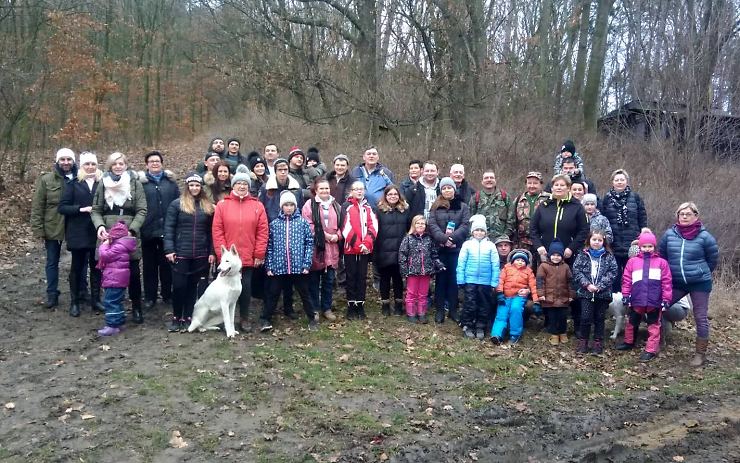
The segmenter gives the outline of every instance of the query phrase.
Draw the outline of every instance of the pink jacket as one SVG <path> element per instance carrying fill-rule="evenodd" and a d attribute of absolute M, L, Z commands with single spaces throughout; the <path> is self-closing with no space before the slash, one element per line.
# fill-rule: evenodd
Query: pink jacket
<path fill-rule="evenodd" d="M 655 253 L 641 253 L 629 259 L 624 270 L 622 280 L 622 296 L 630 298 L 630 304 L 634 307 L 642 307 L 655 308 L 660 307 L 662 302 L 670 302 L 672 298 L 672 275 L 667 261 Z"/>
<path fill-rule="evenodd" d="M 316 246 L 316 239 L 313 240 L 315 244 L 314 249 L 311 268 L 312 271 L 322 270 L 328 267 L 337 268 L 339 259 L 339 243 L 342 237 L 339 231 L 339 216 L 337 212 L 336 202 L 332 201 L 331 205 L 328 210 L 328 224 L 322 220 L 322 224 L 325 238 L 324 243 L 325 248 L 323 252 L 319 251 Z M 323 214 L 320 203 L 316 198 L 312 198 L 305 203 L 302 209 L 302 215 L 309 223 L 311 231 L 315 236 L 315 228 L 313 218 L 313 207 L 318 205 L 318 211 L 319 215 Z M 330 242 L 327 235 L 339 235 L 339 241 L 335 242 Z"/>

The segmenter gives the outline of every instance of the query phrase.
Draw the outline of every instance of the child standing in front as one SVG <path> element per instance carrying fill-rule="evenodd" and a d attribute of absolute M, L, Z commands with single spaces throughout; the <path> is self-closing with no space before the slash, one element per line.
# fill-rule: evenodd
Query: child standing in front
<path fill-rule="evenodd" d="M 401 242 L 399 250 L 399 267 L 403 276 L 407 279 L 406 284 L 407 291 L 405 301 L 407 318 L 410 323 L 428 323 L 427 310 L 428 302 L 427 298 L 432 275 L 444 267 L 438 257 L 437 246 L 432 238 L 426 231 L 426 221 L 423 215 L 417 215 L 413 217 L 408 235 Z"/>
<path fill-rule="evenodd" d="M 531 255 L 529 251 L 522 249 L 515 249 L 509 254 L 508 262 L 501 272 L 497 289 L 498 293 L 498 306 L 496 316 L 491 332 L 491 341 L 498 346 L 502 342 L 504 330 L 509 327 L 510 342 L 514 344 L 519 340 L 523 332 L 523 313 L 525 304 L 530 293 L 535 304 L 534 311 L 539 311 L 539 301 L 534 274 L 529 265 L 531 261 Z"/>
<path fill-rule="evenodd" d="M 590 351 L 588 346 L 592 325 L 594 329 L 593 345 L 590 353 L 600 356 L 603 352 L 603 344 L 605 317 L 608 306 L 612 299 L 611 287 L 617 276 L 617 263 L 605 240 L 605 233 L 601 231 L 591 231 L 587 240 L 587 245 L 582 252 L 579 252 L 573 265 L 573 276 L 581 308 L 581 321 L 580 328 L 577 332 L 578 337 L 577 352 L 582 354 Z"/>
<path fill-rule="evenodd" d="M 458 260 L 456 275 L 458 286 L 464 287 L 464 301 L 461 321 L 464 337 L 483 339 L 485 335 L 485 331 L 494 302 L 493 293 L 499 282 L 499 259 L 496 247 L 487 237 L 487 227 L 485 215 L 476 214 L 470 218 L 472 233 L 472 237 L 463 243 Z"/>
<path fill-rule="evenodd" d="M 641 361 L 647 362 L 655 358 L 659 352 L 660 342 L 662 312 L 668 308 L 672 299 L 672 277 L 668 262 L 656 254 L 655 250 L 657 241 L 655 236 L 650 230 L 645 230 L 639 235 L 638 242 L 641 253 L 629 259 L 624 270 L 622 280 L 622 292 L 623 300 L 629 307 L 629 318 L 625 328 L 623 343 L 617 346 L 617 350 L 631 350 L 634 346 L 636 334 L 643 318 L 647 320 L 649 336 L 644 351 L 640 357 Z"/>
<path fill-rule="evenodd" d="M 556 239 L 550 245 L 548 252 L 549 260 L 541 263 L 537 271 L 536 283 L 537 291 L 540 296 L 540 303 L 547 314 L 547 330 L 550 335 L 549 343 L 554 346 L 567 343 L 568 339 L 566 334 L 567 324 L 567 312 L 575 296 L 571 285 L 572 275 L 570 268 L 563 260 L 564 248 L 563 243 Z"/>
<path fill-rule="evenodd" d="M 120 333 L 125 323 L 125 311 L 122 303 L 130 278 L 130 258 L 136 248 L 136 239 L 129 235 L 129 230 L 124 222 L 120 221 L 113 226 L 108 233 L 110 237 L 99 246 L 99 257 L 97 266 L 102 272 L 102 286 L 104 290 L 105 326 L 97 331 L 100 336 L 112 336 Z"/>

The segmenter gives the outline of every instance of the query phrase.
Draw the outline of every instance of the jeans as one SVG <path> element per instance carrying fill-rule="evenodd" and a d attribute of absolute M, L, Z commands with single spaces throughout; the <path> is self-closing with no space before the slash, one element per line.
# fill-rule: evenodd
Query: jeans
<path fill-rule="evenodd" d="M 104 298 L 105 314 L 105 322 L 107 326 L 114 327 L 119 327 L 125 323 L 125 311 L 123 305 L 123 301 L 126 288 L 105 288 Z"/>
<path fill-rule="evenodd" d="M 505 303 L 498 306 L 496 317 L 491 332 L 491 336 L 501 338 L 506 327 L 508 326 L 511 339 L 517 339 L 523 334 L 523 316 L 524 308 L 527 298 L 519 296 L 505 297 Z"/>
<path fill-rule="evenodd" d="M 673 287 L 673 304 L 683 297 L 687 294 L 690 295 L 693 308 L 693 313 L 697 331 L 697 337 L 703 339 L 709 339 L 708 305 L 710 293 L 701 291 L 694 291 L 688 292 L 683 289 Z"/>
<path fill-rule="evenodd" d="M 58 297 L 59 293 L 58 287 L 59 271 L 59 264 L 61 252 L 62 241 L 54 240 L 45 240 L 46 260 L 45 271 L 47 283 L 47 296 L 52 297 Z"/>
<path fill-rule="evenodd" d="M 171 266 L 164 256 L 163 239 L 154 239 L 152 240 L 142 241 L 141 247 L 142 249 L 144 292 L 145 299 L 152 302 L 157 301 L 157 289 L 161 282 L 161 296 L 163 300 L 168 300 L 172 298 L 172 279 Z"/>
<path fill-rule="evenodd" d="M 311 271 L 309 275 L 310 283 L 308 287 L 309 293 L 313 307 L 317 311 L 325 312 L 331 310 L 332 304 L 333 290 L 336 272 L 334 268 L 328 267 L 323 270 Z"/>

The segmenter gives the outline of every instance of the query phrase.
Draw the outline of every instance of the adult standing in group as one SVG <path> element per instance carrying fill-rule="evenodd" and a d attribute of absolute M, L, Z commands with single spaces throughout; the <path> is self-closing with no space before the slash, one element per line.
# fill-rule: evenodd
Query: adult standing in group
<path fill-rule="evenodd" d="M 436 308 L 435 321 L 443 324 L 445 317 L 445 312 L 449 310 L 449 317 L 458 323 L 457 309 L 458 305 L 458 289 L 456 277 L 457 262 L 461 246 L 468 237 L 470 228 L 470 209 L 457 194 L 456 185 L 452 178 L 446 177 L 440 181 L 440 194 L 432 206 L 429 216 L 428 225 L 430 234 L 440 248 L 439 257 L 445 269 L 437 273 L 435 283 L 435 304 Z"/>
<path fill-rule="evenodd" d="M 129 297 L 131 301 L 134 322 L 139 324 L 143 323 L 141 292 L 141 277 L 139 263 L 142 256 L 140 232 L 147 215 L 147 201 L 144 189 L 136 174 L 129 169 L 126 156 L 119 152 L 115 152 L 108 157 L 106 165 L 106 170 L 94 196 L 91 214 L 91 218 L 95 227 L 99 242 L 109 239 L 109 231 L 111 227 L 120 221 L 126 222 L 130 235 L 135 236 L 137 242 L 135 251 L 130 258 Z"/>
<path fill-rule="evenodd" d="M 372 146 L 363 153 L 363 163 L 354 168 L 351 174 L 352 177 L 363 183 L 365 187 L 364 197 L 369 205 L 374 208 L 381 197 L 386 186 L 394 183 L 394 175 L 392 171 L 379 162 L 379 153 L 376 147 Z"/>
<path fill-rule="evenodd" d="M 453 164 L 450 168 L 450 178 L 454 181 L 457 193 L 456 194 L 464 203 L 469 205 L 471 198 L 475 195 L 475 190 L 465 179 L 465 167 L 461 164 Z"/>
<path fill-rule="evenodd" d="M 246 158 L 240 153 L 240 140 L 236 138 L 230 138 L 227 143 L 227 147 L 223 157 L 222 158 L 229 166 L 231 173 L 234 174 L 238 165 L 247 165 Z"/>
<path fill-rule="evenodd" d="M 499 236 L 513 236 L 516 222 L 515 207 L 505 190 L 497 186 L 496 176 L 494 171 L 490 169 L 486 169 L 483 173 L 481 184 L 482 188 L 473 195 L 469 204 L 471 216 L 476 214 L 480 214 L 486 217 L 487 233 L 489 238 L 493 243 Z"/>
<path fill-rule="evenodd" d="M 210 153 L 215 153 L 221 157 L 225 156 L 226 146 L 223 138 L 219 137 L 214 137 L 209 144 L 208 151 L 207 149 L 206 156 Z"/>
<path fill-rule="evenodd" d="M 204 176 L 208 171 L 209 173 L 217 163 L 222 160 L 222 156 L 215 152 L 208 152 L 204 157 L 204 161 L 200 163 L 196 166 L 196 171 L 199 175 Z"/>
<path fill-rule="evenodd" d="M 633 240 L 637 239 L 643 227 L 647 227 L 647 215 L 645 206 L 640 196 L 631 189 L 629 174 L 623 169 L 618 169 L 613 172 L 611 176 L 612 187 L 605 195 L 599 208 L 601 212 L 608 220 L 611 226 L 613 234 L 613 241 L 611 245 L 618 267 L 618 274 L 613 286 L 613 292 L 619 292 L 621 288 L 622 274 L 628 259 L 628 251 Z"/>
<path fill-rule="evenodd" d="M 312 181 L 304 169 L 306 158 L 305 154 L 299 146 L 293 146 L 290 150 L 288 157 L 289 167 L 289 175 L 298 182 L 301 188 L 302 197 L 302 201 L 304 201 L 310 197 L 309 185 L 311 185 Z M 302 202 L 297 205 L 299 211 L 304 203 Z M 297 200 L 301 200 L 301 198 L 296 198 Z"/>
<path fill-rule="evenodd" d="M 242 289 L 238 300 L 240 320 L 237 325 L 241 332 L 250 332 L 252 328 L 249 322 L 249 308 L 252 296 L 251 291 L 252 270 L 262 265 L 265 259 L 269 231 L 267 214 L 262 203 L 249 194 L 250 182 L 249 173 L 245 167 L 239 169 L 232 179 L 232 190 L 230 195 L 216 205 L 213 221 L 212 232 L 213 245 L 218 262 L 221 258 L 221 245 L 228 249 L 233 244 L 236 248 L 242 263 L 241 279 Z M 285 166 L 287 177 L 287 160 Z"/>
<path fill-rule="evenodd" d="M 306 202 L 302 210 L 302 215 L 310 225 L 314 238 L 314 250 L 309 274 L 310 278 L 309 293 L 316 313 L 322 313 L 327 320 L 332 321 L 336 320 L 336 316 L 332 310 L 332 296 L 336 272 L 340 257 L 339 247 L 342 239 L 339 229 L 339 223 L 341 212 L 341 206 L 331 194 L 329 183 L 325 178 L 319 177 L 313 183 L 314 197 Z"/>
<path fill-rule="evenodd" d="M 207 278 L 209 266 L 215 262 L 215 257 L 212 253 L 213 248 L 211 234 L 214 211 L 214 205 L 204 189 L 202 177 L 193 171 L 185 179 L 186 190 L 168 206 L 164 228 L 164 253 L 168 262 L 172 265 L 172 284 L 173 292 L 172 299 L 173 317 L 168 332 L 186 331 L 190 324 L 196 299 L 198 284 Z"/>
<path fill-rule="evenodd" d="M 275 175 L 271 176 L 261 189 L 258 195 L 259 200 L 263 204 L 266 211 L 269 222 L 277 218 L 281 211 L 279 203 L 281 193 L 286 190 L 291 191 L 295 196 L 297 201 L 301 204 L 304 204 L 301 186 L 294 178 L 289 175 L 289 165 L 287 160 L 283 158 L 279 158 L 274 164 Z"/>
<path fill-rule="evenodd" d="M 212 169 L 203 176 L 204 181 L 207 192 L 215 204 L 230 194 L 231 190 L 231 173 L 228 165 L 225 161 L 221 160 L 214 165 Z"/>
<path fill-rule="evenodd" d="M 700 219 L 698 207 L 692 202 L 686 202 L 679 205 L 676 211 L 676 223 L 665 232 L 659 243 L 659 252 L 669 263 L 672 276 L 673 296 L 672 305 L 689 293 L 691 298 L 696 326 L 695 355 L 689 363 L 697 368 L 705 364 L 709 338 L 708 306 L 710 293 L 712 289 L 712 272 L 716 269 L 719 258 L 719 249 L 715 239 L 704 226 Z"/>
<path fill-rule="evenodd" d="M 34 237 L 43 239 L 46 252 L 46 259 L 45 274 L 47 282 L 46 294 L 47 292 L 46 307 L 51 308 L 58 306 L 59 292 L 58 287 L 59 263 L 61 252 L 61 245 L 65 235 L 64 217 L 59 213 L 58 208 L 66 183 L 72 182 L 77 174 L 77 168 L 75 164 L 75 153 L 67 148 L 62 148 L 55 154 L 55 163 L 52 171 L 42 174 L 38 179 L 35 186 L 36 190 L 32 201 L 31 216 L 31 227 Z"/>
<path fill-rule="evenodd" d="M 418 215 L 422 215 L 426 218 L 428 218 L 431 207 L 439 195 L 439 169 L 435 161 L 429 160 L 423 163 L 422 174 L 418 181 L 406 187 L 403 192 L 411 211 L 411 217 Z"/>
<path fill-rule="evenodd" d="M 357 179 L 351 186 L 351 195 L 343 206 L 340 221 L 341 225 L 340 229 L 344 240 L 343 250 L 346 278 L 347 320 L 365 319 L 366 315 L 364 307 L 366 296 L 367 276 L 369 257 L 373 250 L 377 235 L 378 225 L 377 218 L 365 197 L 365 183 Z"/>
<path fill-rule="evenodd" d="M 410 190 L 416 186 L 421 176 L 423 163 L 419 160 L 414 159 L 409 162 L 408 167 L 408 176 L 400 182 L 399 186 L 404 197 L 411 207 L 410 195 L 411 196 Z"/>
<path fill-rule="evenodd" d="M 65 240 L 72 257 L 69 276 L 70 294 L 70 305 L 69 314 L 74 317 L 78 317 L 80 313 L 81 296 L 87 276 L 87 267 L 90 273 L 90 285 L 91 307 L 93 311 L 104 312 L 104 308 L 100 300 L 100 292 L 101 278 L 100 272 L 96 267 L 95 251 L 96 243 L 96 233 L 91 218 L 92 205 L 95 192 L 102 177 L 102 173 L 98 168 L 96 155 L 89 152 L 82 152 L 79 158 L 80 167 L 76 180 L 66 185 L 58 209 L 59 213 L 65 216 Z"/>
<path fill-rule="evenodd" d="M 250 170 L 251 183 L 250 190 L 250 194 L 255 197 L 258 197 L 259 192 L 263 185 L 268 181 L 269 177 L 266 160 L 255 151 L 253 151 L 248 156 L 248 166 Z"/>
<path fill-rule="evenodd" d="M 277 145 L 273 143 L 269 143 L 264 147 L 263 154 L 266 162 L 266 166 L 268 170 L 268 176 L 274 176 L 274 165 L 275 161 L 279 158 L 279 149 Z"/>
<path fill-rule="evenodd" d="M 162 153 L 156 150 L 145 154 L 146 171 L 138 174 L 139 179 L 144 189 L 147 203 L 147 215 L 140 233 L 143 265 L 144 305 L 144 311 L 151 310 L 156 303 L 158 296 L 158 290 L 162 300 L 166 305 L 170 302 L 172 295 L 172 276 L 170 262 L 165 258 L 164 247 L 164 224 L 168 207 L 180 194 L 179 188 L 171 171 L 165 171 Z"/>
<path fill-rule="evenodd" d="M 340 153 L 335 156 L 333 160 L 333 170 L 328 173 L 327 177 L 326 177 L 329 183 L 332 197 L 341 205 L 347 200 L 351 191 L 351 185 L 355 179 L 348 173 L 349 167 L 349 160 L 347 156 Z"/>
<path fill-rule="evenodd" d="M 383 315 L 389 316 L 391 312 L 390 295 L 392 285 L 394 297 L 394 313 L 399 316 L 404 314 L 404 305 L 403 293 L 404 287 L 399 264 L 399 248 L 402 240 L 407 235 L 412 217 L 408 205 L 402 196 L 398 187 L 394 185 L 390 185 L 385 188 L 383 196 L 379 201 L 376 211 L 378 226 L 378 231 L 373 259 L 373 265 L 378 271 L 380 279 L 379 288 Z"/>
<path fill-rule="evenodd" d="M 530 224 L 531 218 L 539 205 L 549 198 L 549 195 L 543 191 L 543 178 L 541 173 L 536 171 L 532 171 L 526 174 L 525 183 L 525 191 L 515 199 L 516 230 L 514 240 L 519 248 L 528 249 L 532 253 L 533 259 L 532 266 L 535 273 L 539 262 L 539 254 L 533 246 L 533 242 L 530 236 Z"/>

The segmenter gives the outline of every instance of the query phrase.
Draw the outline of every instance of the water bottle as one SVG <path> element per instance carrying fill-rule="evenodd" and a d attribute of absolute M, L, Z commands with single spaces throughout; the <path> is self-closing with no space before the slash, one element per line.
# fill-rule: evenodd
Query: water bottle
<path fill-rule="evenodd" d="M 449 233 L 450 233 L 454 232 L 455 228 L 455 224 L 456 225 L 454 221 L 449 221 L 447 224 L 446 228 L 446 232 Z"/>

